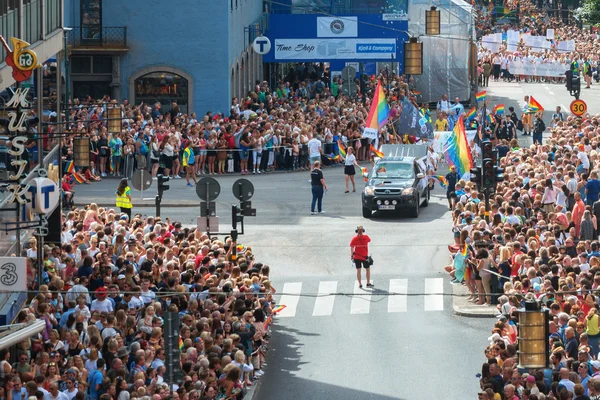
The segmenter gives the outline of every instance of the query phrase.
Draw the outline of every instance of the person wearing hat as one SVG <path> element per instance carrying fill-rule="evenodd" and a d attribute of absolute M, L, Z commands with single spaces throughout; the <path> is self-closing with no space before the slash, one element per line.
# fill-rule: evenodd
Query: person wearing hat
<path fill-rule="evenodd" d="M 91 311 L 109 312 L 113 312 L 113 306 L 111 301 L 107 299 L 107 295 L 108 291 L 106 287 L 103 286 L 98 288 L 95 293 L 96 295 L 96 299 L 92 301 L 91 307 Z"/>
<path fill-rule="evenodd" d="M 453 195 L 456 189 L 456 185 L 460 178 L 460 174 L 456 170 L 456 166 L 452 165 L 450 168 L 450 172 L 445 176 L 447 183 L 446 191 L 446 195 L 448 203 L 449 210 L 453 210 L 453 200 L 452 202 Z"/>
<path fill-rule="evenodd" d="M 359 288 L 362 288 L 361 273 L 361 268 L 365 268 L 366 272 L 367 287 L 374 287 L 370 280 L 370 263 L 366 262 L 369 257 L 369 251 L 368 246 L 371 240 L 369 236 L 365 235 L 365 231 L 362 225 L 359 225 L 355 231 L 356 235 L 352 238 L 350 243 L 351 253 L 351 258 L 356 268 L 356 272 Z"/>

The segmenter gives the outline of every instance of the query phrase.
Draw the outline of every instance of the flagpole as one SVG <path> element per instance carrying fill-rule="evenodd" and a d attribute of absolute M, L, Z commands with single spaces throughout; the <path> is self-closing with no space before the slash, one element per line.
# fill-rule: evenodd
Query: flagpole
<path fill-rule="evenodd" d="M 489 139 L 489 137 L 486 130 L 486 109 L 487 95 L 483 102 L 483 106 L 482 123 L 482 131 L 483 129 L 482 135 L 482 137 L 485 141 L 485 139 Z"/>

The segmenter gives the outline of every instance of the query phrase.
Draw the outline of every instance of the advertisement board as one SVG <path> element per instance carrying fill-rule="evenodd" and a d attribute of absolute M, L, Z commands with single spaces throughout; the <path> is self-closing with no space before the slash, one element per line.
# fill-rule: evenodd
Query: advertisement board
<path fill-rule="evenodd" d="M 321 38 L 338 37 L 358 37 L 358 17 L 317 17 L 317 37 Z"/>
<path fill-rule="evenodd" d="M 392 55 L 396 53 L 396 43 L 395 39 L 326 39 L 316 38 L 314 39 L 276 39 L 274 47 L 275 56 L 275 60 L 279 61 L 284 60 L 312 60 L 316 61 L 338 59 L 373 59 L 390 60 Z"/>

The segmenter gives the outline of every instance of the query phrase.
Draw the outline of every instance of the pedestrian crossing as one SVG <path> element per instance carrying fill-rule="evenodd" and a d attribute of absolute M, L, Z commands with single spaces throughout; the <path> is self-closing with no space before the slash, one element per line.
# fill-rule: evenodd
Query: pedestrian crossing
<path fill-rule="evenodd" d="M 377 312 L 396 314 L 418 311 L 432 312 L 444 310 L 444 285 L 446 280 L 442 278 L 409 279 L 403 278 L 393 278 L 385 280 L 372 280 L 374 288 L 359 287 L 358 282 L 328 280 L 303 282 L 286 282 L 281 286 L 277 287 L 278 292 L 282 294 L 276 299 L 278 304 L 287 306 L 277 314 L 279 318 L 292 318 L 301 314 L 318 318 L 339 314 L 362 315 Z"/>

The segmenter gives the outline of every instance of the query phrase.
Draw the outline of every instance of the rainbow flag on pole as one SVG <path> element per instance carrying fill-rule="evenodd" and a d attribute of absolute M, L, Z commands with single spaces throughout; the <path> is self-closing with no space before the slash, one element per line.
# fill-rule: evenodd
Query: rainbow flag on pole
<path fill-rule="evenodd" d="M 275 314 L 280 312 L 287 307 L 284 305 L 277 305 L 272 309 L 272 313 Z"/>
<path fill-rule="evenodd" d="M 109 170 L 111 173 L 114 172 L 115 168 L 114 167 L 114 161 L 112 156 L 109 156 L 110 160 L 109 166 Z"/>
<path fill-rule="evenodd" d="M 489 114 L 487 114 L 486 117 L 489 123 L 492 124 L 494 123 L 494 121 L 491 115 Z"/>
<path fill-rule="evenodd" d="M 495 114 L 503 115 L 505 111 L 504 104 L 499 104 L 494 107 L 493 112 Z"/>
<path fill-rule="evenodd" d="M 444 189 L 448 184 L 448 182 L 446 178 L 442 175 L 433 175 L 435 176 L 431 176 L 431 178 L 439 182 L 439 183 Z"/>
<path fill-rule="evenodd" d="M 471 170 L 473 165 L 473 161 L 470 148 L 466 134 L 463 120 L 460 117 L 454 128 L 453 133 L 448 138 L 448 139 L 444 145 L 444 151 L 448 164 L 456 166 L 457 170 L 461 177 Z"/>
<path fill-rule="evenodd" d="M 385 125 L 389 117 L 390 111 L 389 107 L 386 100 L 384 91 L 380 81 L 378 81 L 374 97 L 371 104 L 371 108 L 367 117 L 366 124 L 366 128 L 371 128 L 377 130 L 384 125 Z"/>
<path fill-rule="evenodd" d="M 476 107 L 473 107 L 467 114 L 467 116 L 468 120 L 472 120 L 476 118 L 477 112 Z"/>
<path fill-rule="evenodd" d="M 526 112 L 528 114 L 534 114 L 541 111 L 544 111 L 544 109 L 539 102 L 538 102 L 531 96 L 529 96 L 529 99 Z"/>
<path fill-rule="evenodd" d="M 67 161 L 64 169 L 64 173 L 66 174 L 73 173 L 74 169 L 74 163 L 71 159 L 70 161 Z"/>
<path fill-rule="evenodd" d="M 347 152 L 346 153 L 346 148 L 341 139 L 338 139 L 338 143 L 339 151 L 340 155 L 344 158 L 346 158 Z"/>
<path fill-rule="evenodd" d="M 481 101 L 485 101 L 486 99 L 486 91 L 476 92 L 476 100 L 477 102 Z"/>
<path fill-rule="evenodd" d="M 374 153 L 374 155 L 380 158 L 383 158 L 385 154 L 375 148 L 371 143 L 370 146 L 370 151 Z"/>
<path fill-rule="evenodd" d="M 85 179 L 78 173 L 75 172 L 72 174 L 75 180 L 80 184 L 84 183 L 85 181 Z"/>
<path fill-rule="evenodd" d="M 179 339 L 179 347 L 180 351 L 183 351 L 184 349 L 184 342 L 180 336 Z"/>

